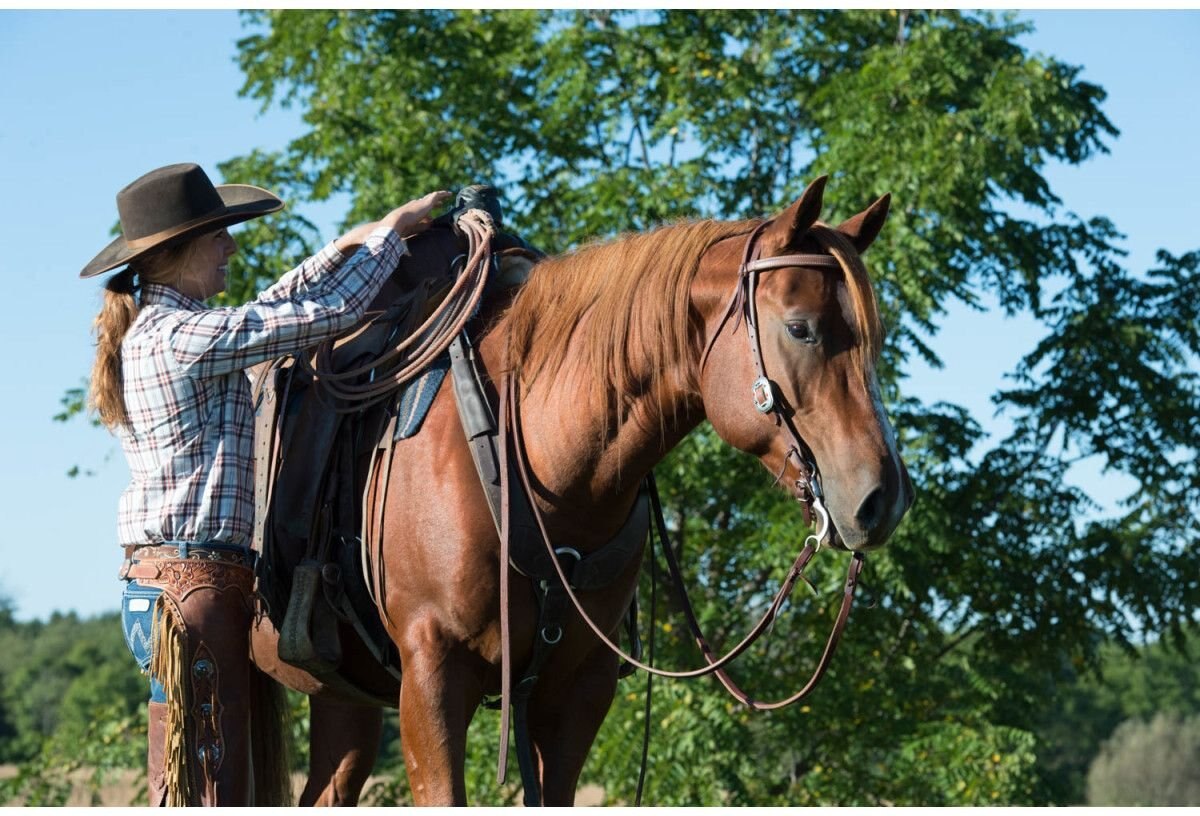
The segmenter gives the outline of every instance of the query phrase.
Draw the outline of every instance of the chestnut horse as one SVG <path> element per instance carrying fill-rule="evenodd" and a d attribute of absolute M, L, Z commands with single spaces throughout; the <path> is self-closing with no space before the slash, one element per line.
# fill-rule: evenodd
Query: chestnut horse
<path fill-rule="evenodd" d="M 738 281 L 743 249 L 757 226 L 761 259 L 799 252 L 832 255 L 838 263 L 778 267 L 762 275 L 756 298 L 761 355 L 786 416 L 815 457 L 837 546 L 859 552 L 883 546 L 914 498 L 879 391 L 875 371 L 882 331 L 874 295 L 861 258 L 888 216 L 888 196 L 835 228 L 818 222 L 825 182 L 822 176 L 782 213 L 764 225 L 760 221 L 682 223 L 588 247 L 539 263 L 511 305 L 494 318 L 476 346 L 490 377 L 515 376 L 520 386 L 522 432 L 537 503 L 553 543 L 587 553 L 602 547 L 624 524 L 646 474 L 704 419 L 730 445 L 755 457 L 787 487 L 799 480 L 788 437 L 751 402 L 756 373 L 743 322 L 724 319 Z M 441 388 L 419 435 L 396 443 L 387 489 L 382 544 L 384 621 L 401 657 L 403 676 L 398 693 L 402 747 L 414 798 L 418 805 L 465 804 L 464 766 L 467 726 L 482 699 L 501 690 L 500 543 L 460 422 L 451 388 Z M 543 804 L 571 805 L 580 771 L 616 690 L 618 659 L 568 610 L 561 641 L 542 670 L 530 703 L 529 727 L 540 770 Z M 253 637 L 256 663 L 277 679 L 312 696 L 312 771 L 301 804 L 354 804 L 373 764 L 382 722 L 380 710 L 341 701 L 311 676 L 277 661 L 273 631 L 265 618 Z M 614 636 L 636 590 L 641 555 L 605 590 L 579 593 L 588 615 Z M 509 567 L 513 665 L 518 672 L 529 658 L 537 614 L 529 580 Z"/>

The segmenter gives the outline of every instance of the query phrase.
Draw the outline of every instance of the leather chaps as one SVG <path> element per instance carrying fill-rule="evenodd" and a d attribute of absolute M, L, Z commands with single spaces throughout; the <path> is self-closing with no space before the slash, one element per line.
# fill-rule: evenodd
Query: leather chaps
<path fill-rule="evenodd" d="M 173 545 L 139 547 L 130 551 L 121 576 L 132 580 L 131 589 L 143 595 L 137 609 L 154 611 L 149 654 L 142 664 L 151 676 L 154 694 L 149 705 L 148 781 L 151 805 L 247 806 L 253 803 L 253 775 L 250 739 L 250 659 L 249 636 L 254 610 L 253 569 L 247 551 L 232 547 Z M 160 591 L 152 603 L 148 597 Z"/>

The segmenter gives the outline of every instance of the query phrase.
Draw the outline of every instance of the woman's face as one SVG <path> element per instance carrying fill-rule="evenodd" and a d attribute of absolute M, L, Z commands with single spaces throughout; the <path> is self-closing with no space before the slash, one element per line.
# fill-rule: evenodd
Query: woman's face
<path fill-rule="evenodd" d="M 197 238 L 187 266 L 182 272 L 178 289 L 183 293 L 197 300 L 204 300 L 223 291 L 226 285 L 227 267 L 228 259 L 237 252 L 237 245 L 225 227 L 210 233 L 205 233 Z"/>

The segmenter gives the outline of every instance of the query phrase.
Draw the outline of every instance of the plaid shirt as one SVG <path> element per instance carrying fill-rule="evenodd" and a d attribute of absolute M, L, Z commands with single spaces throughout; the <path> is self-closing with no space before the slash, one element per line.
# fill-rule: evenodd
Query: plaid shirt
<path fill-rule="evenodd" d="M 390 228 L 380 227 L 348 261 L 332 243 L 288 273 L 255 300 L 240 307 L 211 309 L 171 288 L 148 283 L 142 288 L 141 311 L 122 342 L 123 392 L 130 425 L 118 431 L 133 479 L 119 500 L 118 537 L 122 545 L 143 545 L 174 541 L 213 542 L 250 547 L 253 524 L 254 458 L 252 392 L 246 368 L 305 348 L 336 335 L 357 323 L 408 247 Z"/>

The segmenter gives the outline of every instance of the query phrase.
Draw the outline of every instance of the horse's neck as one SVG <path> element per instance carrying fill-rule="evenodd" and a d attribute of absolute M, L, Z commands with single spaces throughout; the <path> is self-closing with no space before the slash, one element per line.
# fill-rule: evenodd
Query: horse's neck
<path fill-rule="evenodd" d="M 650 396 L 635 397 L 631 405 L 619 416 L 602 416 L 603 406 L 584 404 L 577 395 L 581 393 L 580 372 L 565 365 L 559 376 L 534 383 L 527 398 L 522 401 L 522 412 L 532 426 L 536 415 L 537 427 L 555 429 L 539 439 L 542 458 L 560 480 L 561 495 L 579 494 L 590 499 L 635 489 L 640 481 L 699 421 L 699 415 L 681 402 L 660 421 L 657 406 L 650 406 Z"/>
<path fill-rule="evenodd" d="M 619 510 L 630 506 L 643 477 L 704 418 L 699 402 L 681 393 L 669 393 L 662 414 L 649 393 L 635 397 L 621 416 L 604 417 L 605 406 L 592 404 L 586 397 L 589 373 L 584 371 L 570 347 L 560 370 L 553 376 L 542 376 L 523 388 L 520 398 L 522 433 L 533 475 L 545 491 L 542 495 L 554 497 L 544 509 L 577 516 L 624 519 Z M 483 356 L 490 371 L 502 371 L 503 322 L 483 341 Z"/>

